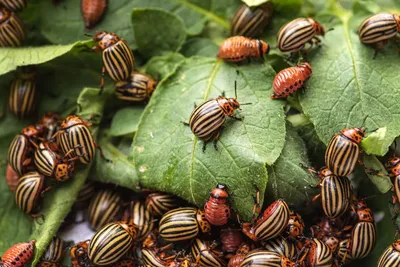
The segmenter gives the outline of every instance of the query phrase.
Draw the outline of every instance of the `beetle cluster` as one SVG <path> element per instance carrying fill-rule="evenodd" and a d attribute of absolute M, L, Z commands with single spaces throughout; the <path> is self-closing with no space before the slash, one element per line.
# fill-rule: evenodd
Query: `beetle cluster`
<path fill-rule="evenodd" d="M 65 181 L 71 178 L 75 171 L 76 162 L 79 161 L 84 164 L 89 164 L 93 159 L 97 145 L 94 140 L 89 129 L 90 124 L 78 116 L 74 115 L 70 115 L 62 121 L 57 113 L 48 113 L 44 115 L 39 123 L 26 127 L 18 134 L 15 137 L 10 145 L 8 152 L 8 164 L 6 176 L 7 183 L 12 191 L 15 191 L 15 200 L 20 209 L 31 216 L 36 216 L 38 209 L 38 202 L 43 193 L 51 189 L 51 186 L 45 187 L 45 178 L 59 182 Z"/>

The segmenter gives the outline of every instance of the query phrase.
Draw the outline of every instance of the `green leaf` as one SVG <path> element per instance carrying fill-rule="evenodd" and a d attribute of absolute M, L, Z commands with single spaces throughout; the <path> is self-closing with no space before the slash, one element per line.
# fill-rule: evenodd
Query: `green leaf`
<path fill-rule="evenodd" d="M 52 238 L 57 232 L 59 227 L 70 210 L 75 201 L 75 200 L 89 173 L 92 163 L 85 166 L 81 166 L 70 181 L 57 185 L 53 190 L 45 195 L 43 202 L 44 204 L 41 211 L 45 218 L 44 223 L 40 224 L 35 222 L 33 226 L 33 231 L 31 238 L 37 240 L 36 247 L 36 252 L 34 257 L 33 266 L 37 264 Z M 82 118 L 87 119 L 93 117 L 98 119 L 93 121 L 94 125 L 99 123 L 101 118 L 105 100 L 108 95 L 103 93 L 100 97 L 98 88 L 84 88 L 77 101 L 81 109 L 78 113 Z M 96 138 L 97 126 L 93 126 L 91 130 L 94 138 Z"/>
<path fill-rule="evenodd" d="M 174 75 L 160 84 L 147 106 L 140 122 L 134 141 L 133 154 L 140 181 L 143 186 L 175 194 L 201 207 L 208 197 L 208 192 L 219 183 L 227 184 L 230 191 L 235 192 L 233 196 L 233 207 L 245 218 L 251 217 L 254 193 L 257 187 L 263 193 L 267 180 L 266 163 L 273 164 L 278 157 L 283 147 L 285 132 L 285 126 L 282 103 L 269 99 L 269 92 L 275 72 L 268 66 L 256 64 L 238 67 L 208 58 L 194 57 L 185 62 Z M 234 97 L 234 80 L 238 82 L 238 99 L 240 103 L 252 103 L 242 107 L 242 111 L 238 112 L 239 116 L 244 117 L 243 121 L 236 121 L 228 118 L 225 124 L 225 128 L 218 143 L 218 151 L 214 150 L 211 143 L 206 151 L 202 153 L 202 141 L 193 135 L 189 128 L 183 125 L 181 121 L 188 121 L 195 101 L 198 105 L 208 99 L 212 99 L 225 92 L 228 97 Z"/>
<path fill-rule="evenodd" d="M 303 94 L 299 94 L 300 102 L 305 113 L 313 124 L 321 140 L 326 144 L 333 134 L 346 127 L 359 127 L 363 126 L 370 129 L 387 127 L 386 134 L 380 136 L 379 144 L 372 144 L 372 142 L 363 143 L 363 148 L 367 151 L 372 151 L 381 155 L 385 154 L 396 136 L 400 135 L 400 116 L 397 105 L 397 100 L 400 96 L 400 89 L 398 85 L 398 74 L 400 70 L 400 66 L 397 59 L 398 55 L 394 42 L 391 42 L 380 51 L 375 59 L 373 59 L 373 49 L 363 44 L 359 40 L 357 33 L 358 26 L 365 17 L 352 16 L 350 12 L 344 10 L 332 0 L 331 10 L 338 19 L 333 26 L 334 30 L 327 33 L 320 49 L 316 48 L 309 54 L 309 59 L 313 69 L 313 73 L 307 84 Z"/>
<path fill-rule="evenodd" d="M 11 48 L 0 48 L 0 75 L 2 75 L 16 69 L 18 66 L 35 65 L 40 64 L 61 56 L 73 50 L 78 50 L 86 46 L 87 43 L 83 42 L 79 42 L 67 45 L 59 46 L 51 46 L 33 47 Z"/>
<path fill-rule="evenodd" d="M 258 6 L 263 4 L 267 2 L 272 2 L 269 0 L 242 0 L 242 3 L 243 1 L 246 5 L 251 6 Z"/>
<path fill-rule="evenodd" d="M 133 135 L 136 132 L 140 117 L 143 111 L 143 107 L 139 106 L 134 106 L 136 107 L 129 107 L 119 110 L 114 116 L 112 121 L 110 130 L 109 135 L 114 136 Z"/>
<path fill-rule="evenodd" d="M 109 160 L 108 162 L 103 162 L 98 154 L 95 163 L 95 174 L 90 176 L 90 179 L 101 182 L 106 183 L 112 183 L 129 188 L 135 191 L 139 191 L 140 185 L 138 176 L 136 172 L 135 167 L 131 160 L 116 147 L 111 143 L 111 138 L 105 133 L 101 136 L 99 144 L 103 151 L 105 158 Z"/>
<path fill-rule="evenodd" d="M 380 171 L 378 172 L 382 175 L 374 175 L 367 173 L 367 174 L 370 179 L 381 193 L 385 193 L 389 191 L 392 187 L 393 186 L 386 170 L 382 163 L 374 156 L 370 156 L 366 155 L 363 158 L 363 164 L 367 167 L 373 170 Z"/>
<path fill-rule="evenodd" d="M 187 57 L 195 56 L 216 57 L 219 51 L 219 46 L 213 42 L 209 39 L 205 38 L 192 38 L 185 43 L 182 48 L 181 51 L 182 54 Z"/>
<path fill-rule="evenodd" d="M 136 48 L 131 21 L 131 12 L 133 8 L 160 8 L 173 13 L 181 18 L 185 23 L 187 33 L 191 35 L 197 35 L 201 33 L 205 24 L 209 21 L 213 21 L 225 29 L 229 29 L 229 22 L 225 19 L 226 14 L 221 12 L 220 5 L 225 5 L 224 12 L 227 6 L 231 6 L 234 0 L 219 0 L 217 4 L 210 0 L 114 0 L 108 2 L 108 7 L 101 22 L 91 30 L 91 33 L 102 30 L 116 33 L 127 41 L 132 48 Z M 80 6 L 80 1 L 76 0 L 70 0 L 68 1 L 62 1 L 59 5 L 54 6 L 51 1 L 39 1 L 35 5 L 33 12 L 40 14 L 38 24 L 43 35 L 50 41 L 57 44 L 65 44 L 88 38 L 84 36 L 85 31 Z M 155 26 L 155 22 L 150 25 Z"/>
<path fill-rule="evenodd" d="M 154 57 L 149 60 L 144 68 L 144 71 L 156 79 L 160 80 L 160 81 L 173 74 L 180 65 L 185 61 L 185 57 L 178 53 L 170 53 L 169 55 L 163 56 Z"/>
<path fill-rule="evenodd" d="M 139 52 L 146 57 L 161 55 L 171 52 L 175 52 L 180 49 L 186 38 L 185 26 L 183 20 L 174 14 L 160 9 L 145 9 L 135 8 L 132 12 L 132 21 L 135 38 Z M 157 21 L 157 23 L 153 22 Z"/>
<path fill-rule="evenodd" d="M 296 210 L 303 210 L 306 202 L 310 200 L 310 197 L 318 193 L 317 189 L 311 188 L 317 184 L 318 179 L 312 175 L 303 166 L 307 167 L 310 166 L 307 155 L 307 150 L 303 141 L 297 133 L 295 129 L 292 125 L 288 124 L 286 126 L 286 141 L 282 152 L 277 161 L 273 165 L 268 167 L 269 178 L 266 191 L 266 197 L 270 202 L 281 197 L 291 206 L 296 207 Z"/>
<path fill-rule="evenodd" d="M 384 128 L 380 128 L 372 133 L 362 140 L 361 144 L 361 148 L 368 154 L 383 155 L 386 153 L 387 149 L 385 149 L 385 137 L 387 133 L 387 127 L 382 127 Z"/>

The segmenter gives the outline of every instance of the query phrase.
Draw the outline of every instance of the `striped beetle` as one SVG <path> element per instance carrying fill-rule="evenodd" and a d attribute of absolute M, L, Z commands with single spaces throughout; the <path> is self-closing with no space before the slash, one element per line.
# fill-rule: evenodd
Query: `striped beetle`
<path fill-rule="evenodd" d="M 359 39 L 362 43 L 370 45 L 372 44 L 376 44 L 376 48 L 374 53 L 374 57 L 376 56 L 377 50 L 382 48 L 388 43 L 388 39 L 396 37 L 400 30 L 400 15 L 388 13 L 384 12 L 373 15 L 365 19 L 361 24 L 358 30 Z"/>
<path fill-rule="evenodd" d="M 318 22 L 311 18 L 299 18 L 294 20 L 293 20 L 281 27 L 278 33 L 277 42 L 277 47 L 283 52 L 288 52 L 295 53 L 301 50 L 308 42 L 311 46 L 305 51 L 307 53 L 313 46 L 314 44 L 318 44 L 322 41 L 315 35 L 325 35 L 325 30 Z"/>
<path fill-rule="evenodd" d="M 128 45 L 126 41 L 121 38 L 114 33 L 109 33 L 104 31 L 100 31 L 94 36 L 93 40 L 99 44 L 91 48 L 95 51 L 98 52 L 102 51 L 103 64 L 102 73 L 101 83 L 100 87 L 101 89 L 100 94 L 104 87 L 104 77 L 106 70 L 110 76 L 115 82 L 122 81 L 126 81 L 129 77 L 134 68 L 134 56 L 132 51 Z"/>
<path fill-rule="evenodd" d="M 20 178 L 18 184 L 15 195 L 15 200 L 17 205 L 21 210 L 27 214 L 31 215 L 32 217 L 36 217 L 39 215 L 35 213 L 37 210 L 39 198 L 42 197 L 45 192 L 51 189 L 51 187 L 44 188 L 44 182 L 45 180 L 44 176 L 39 173 L 35 171 L 27 173 Z"/>
<path fill-rule="evenodd" d="M 273 87 L 274 93 L 270 95 L 271 99 L 276 99 L 285 98 L 294 92 L 303 87 L 304 83 L 308 80 L 312 73 L 312 69 L 310 63 L 304 62 L 296 66 L 283 69 L 274 77 L 273 83 Z"/>
<path fill-rule="evenodd" d="M 262 58 L 269 53 L 270 47 L 267 43 L 262 40 L 255 39 L 251 39 L 246 37 L 240 36 L 234 36 L 225 40 L 221 45 L 219 51 L 217 55 L 217 59 L 222 59 L 228 62 L 239 62 L 244 60 L 250 57 L 258 57 Z"/>
<path fill-rule="evenodd" d="M 171 210 L 179 207 L 179 199 L 173 195 L 161 192 L 155 192 L 148 195 L 147 195 L 145 203 L 149 211 L 156 217 L 160 217 L 166 213 L 167 212 Z"/>
<path fill-rule="evenodd" d="M 71 261 L 72 267 L 90 267 L 91 265 L 88 255 L 88 248 L 89 240 L 88 240 L 77 243 L 70 250 Z"/>
<path fill-rule="evenodd" d="M 348 178 L 344 176 L 340 177 L 333 174 L 332 171 L 327 168 L 325 168 L 320 171 L 316 171 L 309 167 L 309 171 L 316 174 L 320 180 L 317 186 L 321 188 L 321 193 L 313 197 L 313 201 L 320 197 L 323 209 L 326 216 L 330 218 L 335 218 L 340 216 L 347 211 L 350 203 L 352 193 L 351 184 Z"/>
<path fill-rule="evenodd" d="M 349 258 L 360 259 L 366 257 L 373 249 L 375 245 L 376 241 L 376 228 L 373 214 L 371 210 L 364 201 L 358 201 L 355 208 L 357 213 L 358 221 L 352 230 L 350 239 L 347 245 L 348 252 Z"/>
<path fill-rule="evenodd" d="M 27 1 L 25 0 L 0 0 L 0 5 L 4 6 L 4 7 L 10 11 L 15 12 L 20 11 L 26 7 L 27 5 Z"/>
<path fill-rule="evenodd" d="M 34 157 L 35 165 L 38 171 L 44 175 L 49 178 L 54 179 L 59 182 L 65 181 L 72 177 L 72 176 L 75 171 L 75 163 L 74 161 L 79 159 L 82 155 L 77 155 L 76 157 L 67 159 L 68 155 L 75 150 L 72 149 L 66 154 L 62 157 L 59 153 L 58 147 L 55 143 L 41 142 L 35 152 Z"/>
<path fill-rule="evenodd" d="M 157 82 L 148 75 L 144 73 L 133 71 L 129 76 L 128 80 L 120 81 L 116 82 L 116 88 L 115 93 L 118 99 L 135 102 L 139 102 L 143 101 L 148 100 L 156 88 Z"/>
<path fill-rule="evenodd" d="M 203 152 L 205 151 L 207 142 L 213 139 L 214 143 L 214 147 L 217 151 L 217 142 L 224 128 L 223 125 L 226 119 L 226 115 L 234 119 L 241 121 L 242 119 L 235 116 L 234 113 L 236 109 L 240 110 L 240 106 L 241 106 L 237 100 L 237 83 L 235 80 L 235 98 L 226 98 L 224 93 L 220 96 L 215 99 L 212 99 L 202 103 L 200 106 L 195 107 L 190 117 L 189 123 L 184 123 L 185 125 L 190 127 L 194 135 L 204 140 L 203 148 Z M 250 103 L 246 103 L 241 105 L 251 104 Z"/>
<path fill-rule="evenodd" d="M 149 235 L 152 231 L 154 227 L 154 219 L 152 213 L 149 211 L 144 203 L 140 201 L 131 201 L 126 209 L 124 214 L 123 221 L 129 222 L 137 226 L 137 240 L 141 241 Z"/>
<path fill-rule="evenodd" d="M 302 238 L 304 233 L 304 229 L 305 227 L 304 222 L 300 214 L 291 210 L 289 220 L 286 229 L 286 233 L 289 239 L 293 239 Z"/>
<path fill-rule="evenodd" d="M 60 263 L 64 255 L 64 245 L 63 240 L 58 237 L 55 236 L 49 244 L 45 253 L 42 257 L 40 263 L 37 265 L 40 267 L 60 267 L 64 266 Z"/>
<path fill-rule="evenodd" d="M 0 7 L 0 47 L 19 47 L 25 38 L 24 26 L 22 22 L 17 15 L 13 12 L 8 11 L 5 7 Z"/>
<path fill-rule="evenodd" d="M 388 247 L 387 248 L 382 254 L 378 262 L 378 267 L 395 267 L 400 266 L 400 239 L 398 239 Z"/>
<path fill-rule="evenodd" d="M 264 29 L 269 23 L 272 17 L 273 10 L 271 2 L 269 2 L 257 7 L 249 7 L 243 3 L 238 9 L 234 15 L 231 21 L 231 36 L 241 36 L 253 38 L 262 33 Z"/>
<path fill-rule="evenodd" d="M 178 208 L 170 211 L 163 215 L 160 221 L 159 226 L 159 231 L 160 235 L 164 240 L 172 242 L 187 240 L 191 239 L 197 236 L 200 231 L 203 233 L 209 232 L 211 229 L 211 225 L 205 218 L 204 212 L 199 209 L 188 207 L 186 208 Z"/>
<path fill-rule="evenodd" d="M 136 226 L 132 224 L 124 222 L 113 222 L 106 225 L 96 232 L 92 239 L 90 241 L 88 247 L 88 255 L 91 262 L 96 265 L 108 265 L 112 264 L 116 262 L 120 259 L 131 249 L 133 245 L 136 240 L 137 235 Z"/>
<path fill-rule="evenodd" d="M 95 191 L 95 187 L 94 183 L 90 181 L 86 181 L 82 188 L 80 190 L 74 204 L 74 211 L 75 209 L 79 210 L 86 209 L 90 204 L 88 203 L 94 195 Z"/>
<path fill-rule="evenodd" d="M 250 246 L 246 243 L 244 243 L 240 245 L 240 246 L 237 250 L 235 255 L 229 260 L 228 267 L 240 267 L 240 265 L 243 261 L 246 256 L 250 251 Z"/>
<path fill-rule="evenodd" d="M 396 157 L 392 158 L 390 158 L 388 162 L 385 165 L 385 166 L 389 173 L 389 175 L 392 179 L 393 186 L 391 190 L 395 193 L 392 197 L 392 203 L 395 204 L 399 202 L 400 198 L 400 158 Z"/>
<path fill-rule="evenodd" d="M 296 247 L 294 243 L 287 239 L 282 236 L 278 236 L 278 237 L 264 241 L 260 242 L 262 246 L 265 250 L 277 253 L 291 260 L 295 257 L 296 253 Z"/>
<path fill-rule="evenodd" d="M 227 191 L 226 185 L 218 184 L 216 188 L 211 191 L 209 199 L 205 204 L 204 207 L 205 216 L 208 222 L 213 225 L 217 226 L 221 226 L 227 224 L 230 217 L 231 213 L 230 207 L 227 202 L 229 195 Z"/>
<path fill-rule="evenodd" d="M 105 225 L 115 220 L 117 216 L 121 209 L 122 200 L 120 194 L 112 190 L 107 189 L 105 190 L 101 190 L 97 192 L 90 202 L 88 210 L 88 218 L 89 224 L 92 229 L 96 231 Z"/>
<path fill-rule="evenodd" d="M 192 256 L 195 261 L 196 265 L 202 266 L 215 267 L 219 267 L 226 266 L 226 263 L 221 258 L 222 254 L 223 253 L 214 249 L 214 241 L 211 245 L 208 241 L 199 240 L 201 239 L 196 238 L 192 244 L 191 248 L 191 252 Z"/>
<path fill-rule="evenodd" d="M 359 146 L 365 134 L 365 130 L 362 128 L 345 128 L 338 134 L 333 135 L 329 143 L 325 152 L 325 163 L 327 167 L 334 175 L 341 176 L 346 176 L 350 174 L 354 171 L 355 165 L 359 157 L 360 150 Z"/>
<path fill-rule="evenodd" d="M 66 118 L 62 121 L 61 127 L 52 138 L 53 139 L 55 138 L 58 145 L 60 147 L 64 154 L 68 154 L 69 158 L 74 158 L 78 155 L 80 155 L 80 162 L 84 164 L 89 164 L 95 156 L 95 151 L 96 147 L 99 148 L 101 155 L 102 153 L 100 148 L 94 140 L 92 134 L 88 128 L 92 125 L 80 117 L 76 115 L 71 115 Z M 75 150 L 71 152 L 71 150 Z"/>
<path fill-rule="evenodd" d="M 297 266 L 297 263 L 293 262 L 289 259 L 275 252 L 268 251 L 264 250 L 254 250 L 249 253 L 248 253 L 241 264 L 240 267 L 253 267 L 251 266 L 258 267 L 293 267 Z"/>
<path fill-rule="evenodd" d="M 242 223 L 242 229 L 243 233 L 247 235 L 251 239 L 255 241 L 261 241 L 275 238 L 282 233 L 288 224 L 290 215 L 290 211 L 288 206 L 286 202 L 282 199 L 278 199 L 267 208 L 264 212 L 262 216 L 258 219 L 254 225 L 251 223 Z"/>
<path fill-rule="evenodd" d="M 8 152 L 8 161 L 11 166 L 15 172 L 19 175 L 26 173 L 31 167 L 34 154 L 34 149 L 37 145 L 36 142 L 46 133 L 45 127 L 41 124 L 37 124 L 26 127 L 18 134 L 15 137 L 10 145 Z"/>
<path fill-rule="evenodd" d="M 82 14 L 86 29 L 90 29 L 92 28 L 100 21 L 104 14 L 107 7 L 107 0 L 81 0 L 81 8 Z"/>
<path fill-rule="evenodd" d="M 0 260 L 0 266 L 5 267 L 23 267 L 32 257 L 34 253 L 34 246 L 36 242 L 36 240 L 32 240 L 28 242 L 19 243 L 15 244 L 6 250 Z"/>
<path fill-rule="evenodd" d="M 10 112 L 14 114 L 17 118 L 22 119 L 30 116 L 36 107 L 37 94 L 36 85 L 36 74 L 35 70 L 31 67 L 26 67 L 21 69 L 17 76 L 12 82 L 10 88 L 10 93 L 8 101 L 8 105 Z"/>
<path fill-rule="evenodd" d="M 317 267 L 328 267 L 332 266 L 333 260 L 333 255 L 331 250 L 325 243 L 320 240 L 316 238 L 311 238 L 313 239 L 307 239 L 305 242 L 304 247 L 307 249 L 306 254 L 306 261 L 308 265 L 306 266 Z"/>
<path fill-rule="evenodd" d="M 337 266 L 342 266 L 351 262 L 351 261 L 355 259 L 353 258 L 348 254 L 348 250 L 347 247 L 350 240 L 351 239 L 348 238 L 341 240 L 337 249 L 336 254 L 334 261 L 335 261 Z"/>

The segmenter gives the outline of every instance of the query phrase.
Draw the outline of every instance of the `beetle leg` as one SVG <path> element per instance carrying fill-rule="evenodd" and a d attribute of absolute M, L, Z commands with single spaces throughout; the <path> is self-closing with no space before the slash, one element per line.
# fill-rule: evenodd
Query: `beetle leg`
<path fill-rule="evenodd" d="M 104 78 L 106 70 L 104 65 L 103 64 L 101 76 L 100 89 L 99 95 L 102 94 L 104 87 Z"/>
<path fill-rule="evenodd" d="M 236 120 L 241 121 L 242 121 L 243 118 L 240 118 L 233 115 L 230 116 L 230 117 Z"/>
<path fill-rule="evenodd" d="M 197 107 L 197 105 L 194 101 L 194 109 L 198 108 Z"/>
<path fill-rule="evenodd" d="M 213 139 L 214 139 L 213 143 L 215 150 L 217 150 L 218 152 L 217 143 L 222 132 L 224 128 L 222 125 L 221 127 L 217 129 L 215 134 L 214 135 Z"/>
<path fill-rule="evenodd" d="M 41 197 L 43 197 L 46 192 L 50 191 L 53 187 L 51 186 L 49 186 L 46 188 L 40 193 Z"/>
<path fill-rule="evenodd" d="M 99 149 L 100 154 L 101 158 L 107 161 L 108 162 L 113 162 L 105 157 L 101 148 L 95 141 L 94 143 L 95 147 Z"/>
<path fill-rule="evenodd" d="M 314 196 L 312 199 L 313 202 L 317 200 L 317 199 L 321 197 L 321 194 L 317 194 L 319 195 Z"/>
<path fill-rule="evenodd" d="M 183 123 L 185 126 L 189 126 L 189 123 L 182 121 L 180 122 Z"/>

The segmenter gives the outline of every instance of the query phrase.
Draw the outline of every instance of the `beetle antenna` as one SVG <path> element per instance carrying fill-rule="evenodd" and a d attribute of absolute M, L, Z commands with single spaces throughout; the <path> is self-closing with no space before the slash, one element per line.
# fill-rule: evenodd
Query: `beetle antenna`
<path fill-rule="evenodd" d="M 242 106 L 243 105 L 251 105 L 253 103 L 241 103 L 240 105 Z"/>
<path fill-rule="evenodd" d="M 330 28 L 325 32 L 328 32 L 334 30 L 334 28 Z"/>
<path fill-rule="evenodd" d="M 368 114 L 364 119 L 362 123 L 361 127 L 362 129 L 364 125 L 365 126 L 366 121 L 369 116 Z"/>
<path fill-rule="evenodd" d="M 237 99 L 237 81 L 235 80 L 234 84 L 235 88 L 234 86 L 235 90 L 235 99 Z"/>
<path fill-rule="evenodd" d="M 93 35 L 86 33 L 84 33 L 84 36 L 91 37 L 93 37 Z"/>

